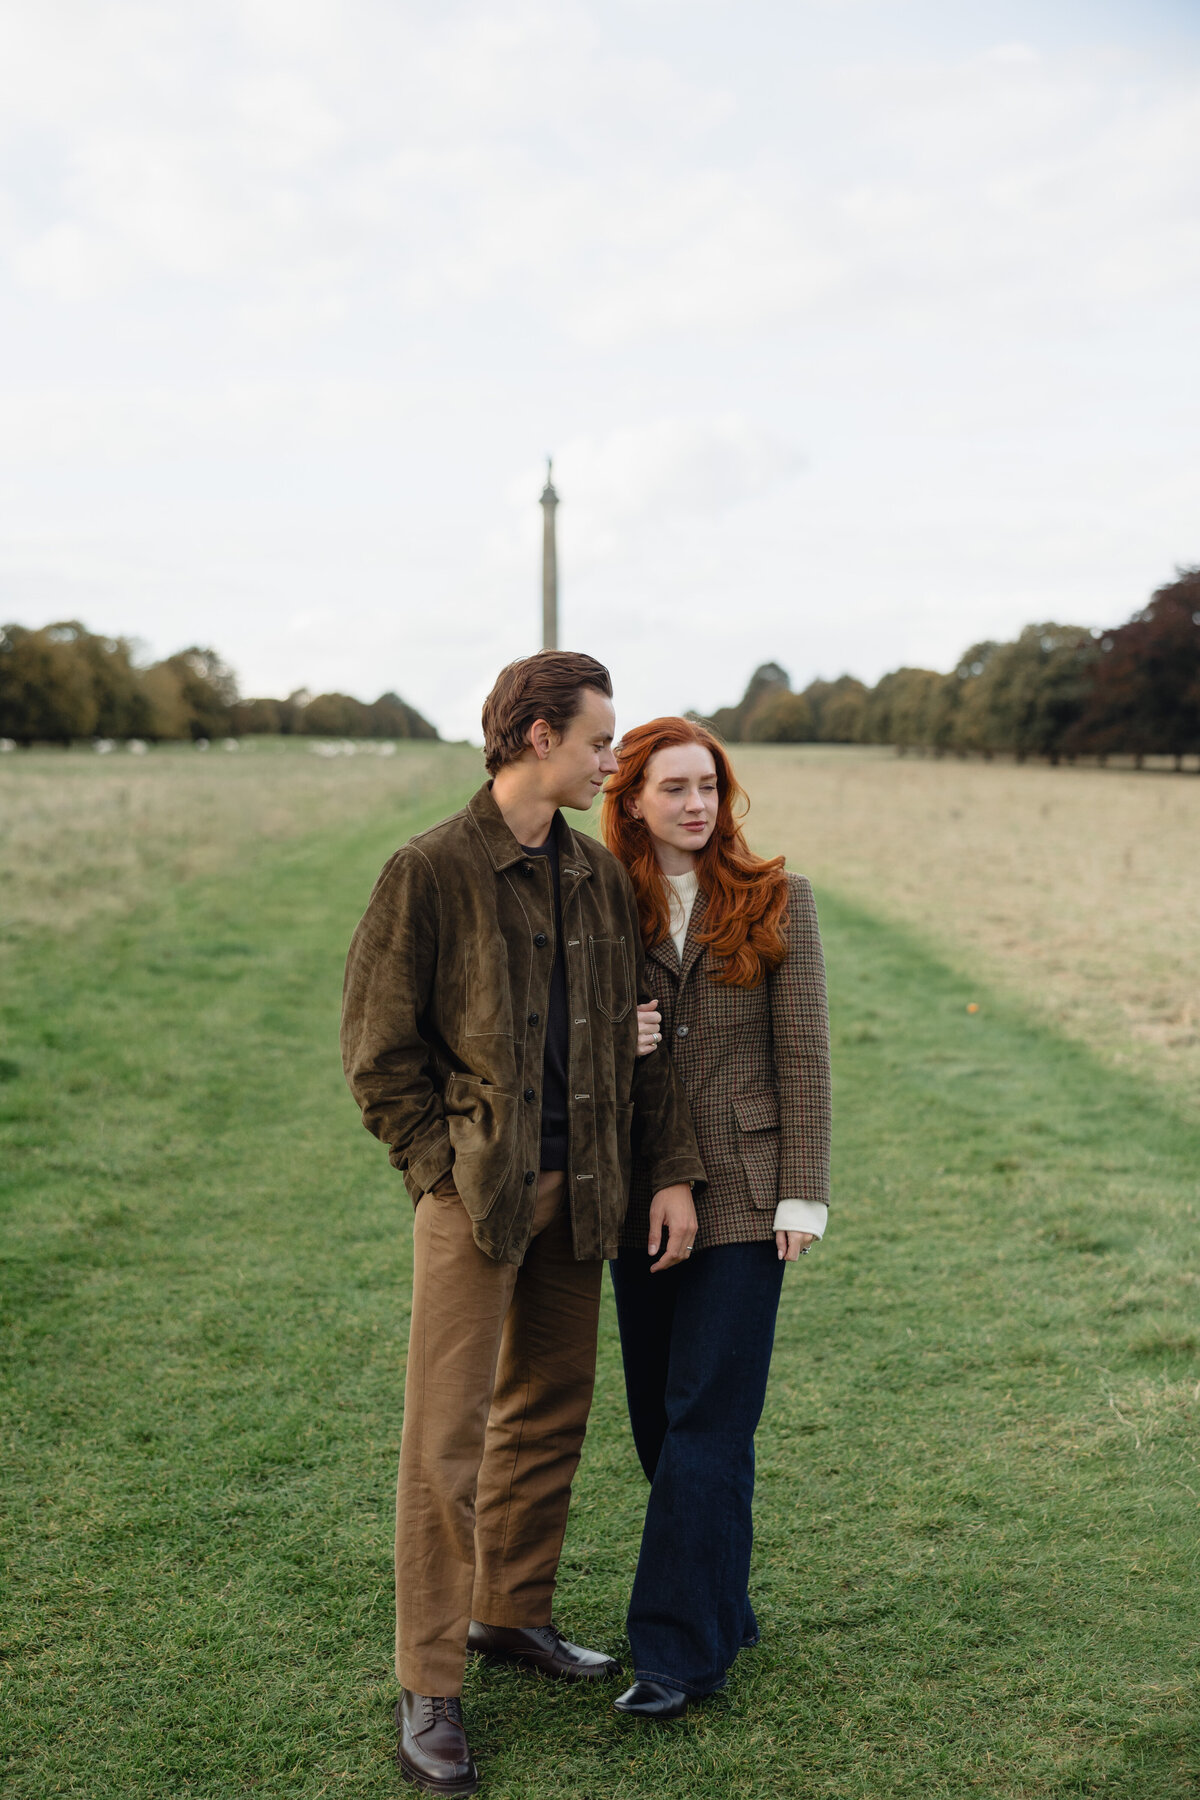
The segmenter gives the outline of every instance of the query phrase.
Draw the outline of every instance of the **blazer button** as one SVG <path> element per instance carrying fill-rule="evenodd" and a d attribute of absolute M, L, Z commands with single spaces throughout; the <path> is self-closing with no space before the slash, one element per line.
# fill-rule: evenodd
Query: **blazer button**
<path fill-rule="evenodd" d="M 542 932 L 538 932 L 534 938 L 535 945 L 540 948 L 545 947 L 548 941 L 547 933 Z"/>
<path fill-rule="evenodd" d="M 539 1022 L 540 1015 L 536 1011 L 530 1013 L 528 1016 L 527 1023 L 531 1026 L 536 1026 Z"/>
<path fill-rule="evenodd" d="M 533 871 L 533 866 L 531 862 L 526 862 L 521 865 L 521 872 L 526 876 L 532 875 Z"/>
<path fill-rule="evenodd" d="M 524 1100 L 531 1103 L 536 1097 L 536 1091 L 531 1087 L 524 1090 Z"/>
<path fill-rule="evenodd" d="M 524 1180 L 526 1185 L 533 1185 L 537 1179 L 537 1175 L 536 1171 L 530 1170 L 525 1172 Z"/>
<path fill-rule="evenodd" d="M 684 1038 L 688 1035 L 689 1028 L 685 1023 L 677 1027 L 676 1032 L 677 1037 Z"/>

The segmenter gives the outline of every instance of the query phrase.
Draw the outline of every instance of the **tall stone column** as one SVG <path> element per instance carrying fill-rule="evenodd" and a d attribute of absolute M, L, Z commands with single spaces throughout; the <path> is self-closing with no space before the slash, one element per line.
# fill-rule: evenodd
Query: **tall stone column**
<path fill-rule="evenodd" d="M 556 540 L 556 512 L 558 496 L 552 482 L 552 459 L 548 458 L 546 483 L 540 498 L 544 516 L 542 597 L 543 601 L 543 649 L 558 649 L 558 608 Z"/>

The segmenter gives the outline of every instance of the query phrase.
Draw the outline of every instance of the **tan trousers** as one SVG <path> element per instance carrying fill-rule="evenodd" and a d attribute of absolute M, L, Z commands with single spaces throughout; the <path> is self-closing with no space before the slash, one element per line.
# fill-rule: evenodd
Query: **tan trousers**
<path fill-rule="evenodd" d="M 520 1268 L 491 1260 L 474 1244 L 469 1217 L 449 1181 L 421 1198 L 416 1211 L 413 1308 L 407 1368 L 396 1521 L 396 1667 L 400 1685 L 422 1694 L 461 1694 L 469 1621 L 521 1628 L 549 1622 L 573 1476 L 578 1465 L 594 1383 L 597 1327 L 603 1263 L 575 1261 L 563 1173 L 543 1172 L 539 1180 L 533 1239 Z"/>

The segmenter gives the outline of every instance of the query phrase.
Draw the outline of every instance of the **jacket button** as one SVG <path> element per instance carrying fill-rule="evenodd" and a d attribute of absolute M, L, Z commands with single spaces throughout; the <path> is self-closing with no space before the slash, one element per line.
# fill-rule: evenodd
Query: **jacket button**
<path fill-rule="evenodd" d="M 536 1026 L 539 1022 L 539 1015 L 536 1011 L 530 1013 L 528 1016 L 527 1023 L 531 1026 Z"/>
<path fill-rule="evenodd" d="M 680 1039 L 685 1038 L 688 1034 L 689 1028 L 685 1023 L 676 1028 L 676 1034 Z"/>
<path fill-rule="evenodd" d="M 525 1172 L 524 1180 L 526 1185 L 533 1185 L 537 1179 L 537 1175 L 536 1171 L 530 1170 Z"/>
<path fill-rule="evenodd" d="M 532 875 L 533 871 L 533 866 L 531 862 L 526 862 L 521 865 L 521 872 L 526 876 Z"/>
<path fill-rule="evenodd" d="M 535 1101 L 536 1096 L 536 1091 L 532 1087 L 524 1089 L 524 1101 L 529 1102 Z"/>
<path fill-rule="evenodd" d="M 547 934 L 540 932 L 535 935 L 534 940 L 535 945 L 540 948 L 545 947 L 548 941 Z"/>

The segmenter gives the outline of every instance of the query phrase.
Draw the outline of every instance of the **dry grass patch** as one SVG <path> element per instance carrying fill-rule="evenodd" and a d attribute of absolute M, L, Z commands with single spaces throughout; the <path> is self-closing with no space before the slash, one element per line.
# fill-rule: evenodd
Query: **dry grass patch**
<path fill-rule="evenodd" d="M 158 747 L 140 758 L 122 751 L 99 757 L 88 747 L 67 752 L 41 751 L 0 757 L 0 942 L 20 941 L 41 930 L 68 931 L 97 918 L 123 916 L 167 885 L 222 871 L 250 844 L 285 839 L 408 805 L 441 788 L 469 779 L 471 768 L 482 770 L 480 753 L 465 746 L 401 742 L 389 756 L 373 746 L 333 758 L 314 754 L 311 740 L 247 744 L 234 755 L 215 747 L 202 754 L 190 746 Z"/>
<path fill-rule="evenodd" d="M 741 746 L 735 764 L 752 797 L 751 830 L 759 847 L 785 850 L 791 865 L 878 913 L 917 928 L 945 960 L 982 985 L 999 981 L 1062 1030 L 1100 1050 L 1111 1063 L 1134 1065 L 1171 1085 L 1185 1100 L 1200 1092 L 1200 934 L 1196 927 L 1196 897 L 1200 892 L 1200 780 L 1157 773 L 901 758 L 886 750 L 827 747 Z"/>

